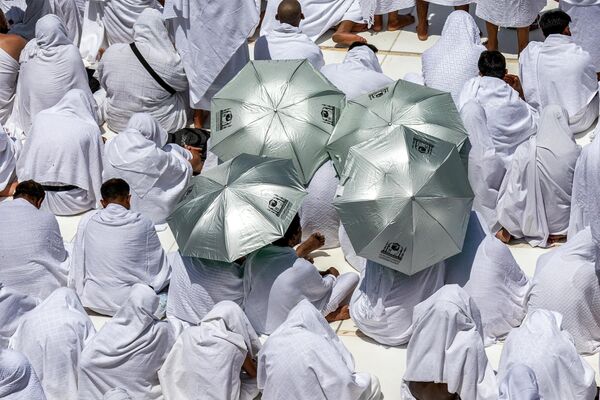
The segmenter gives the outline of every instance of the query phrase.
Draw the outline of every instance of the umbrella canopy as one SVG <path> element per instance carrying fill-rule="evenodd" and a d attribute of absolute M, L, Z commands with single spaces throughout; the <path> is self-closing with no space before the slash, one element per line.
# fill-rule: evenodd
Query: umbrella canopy
<path fill-rule="evenodd" d="M 449 142 L 455 145 L 459 150 L 465 166 L 467 165 L 469 147 L 468 136 L 450 93 L 444 92 L 405 81 L 400 80 L 375 92 L 358 97 L 348 102 L 341 115 L 329 140 L 327 147 L 336 170 L 341 174 L 350 147 L 364 141 L 390 132 L 399 126 L 403 126 L 417 130 L 426 134 Z"/>
<path fill-rule="evenodd" d="M 291 160 L 271 158 L 243 154 L 193 178 L 191 183 L 182 199 L 168 220 L 180 250 L 183 255 L 227 262 L 231 262 L 278 239 L 283 236 L 301 204 L 306 192 Z"/>
<path fill-rule="evenodd" d="M 240 71 L 238 75 L 213 97 L 211 105 L 212 151 L 222 160 L 228 160 L 243 153 L 291 159 L 298 170 L 303 183 L 307 184 L 315 172 L 328 158 L 326 145 L 330 135 L 339 117 L 345 101 L 344 95 L 305 60 L 288 60 L 284 61 L 251 61 Z"/>
<path fill-rule="evenodd" d="M 342 185 L 334 202 L 352 244 L 358 255 L 409 275 L 429 267 L 461 251 L 474 195 L 470 187 L 465 169 L 455 145 L 402 126 L 387 134 L 354 146 L 350 150 L 344 171 L 341 178 Z"/>

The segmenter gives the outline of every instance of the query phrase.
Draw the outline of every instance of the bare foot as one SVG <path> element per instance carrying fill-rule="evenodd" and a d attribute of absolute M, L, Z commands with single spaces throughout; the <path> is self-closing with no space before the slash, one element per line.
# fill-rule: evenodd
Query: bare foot
<path fill-rule="evenodd" d="M 561 242 L 565 241 L 567 238 L 567 236 L 565 235 L 550 235 L 548 239 L 548 244 L 551 245 Z"/>
<path fill-rule="evenodd" d="M 401 29 L 406 26 L 410 25 L 415 22 L 415 17 L 410 14 L 400 15 L 396 13 L 392 13 L 392 14 L 388 14 L 388 22 L 387 31 L 396 31 Z M 392 17 L 393 14 L 395 17 Z"/>
<path fill-rule="evenodd" d="M 368 30 L 368 25 L 366 24 L 359 24 L 355 23 L 352 28 L 351 32 L 356 33 L 360 32 L 364 32 Z"/>
<path fill-rule="evenodd" d="M 426 25 L 417 25 L 416 30 L 417 35 L 419 40 L 424 41 L 426 41 L 428 38 L 428 24 L 424 24 Z"/>
<path fill-rule="evenodd" d="M 374 18 L 374 23 L 372 27 L 372 30 L 375 32 L 379 32 L 383 30 L 383 15 L 375 15 Z"/>
<path fill-rule="evenodd" d="M 303 242 L 297 247 L 296 254 L 301 258 L 306 258 L 314 251 L 322 247 L 325 243 L 325 237 L 321 233 L 317 232 L 311 235 L 308 239 Z"/>
<path fill-rule="evenodd" d="M 341 306 L 336 310 L 327 315 L 325 318 L 328 322 L 342 321 L 345 320 L 350 319 L 349 307 L 348 305 L 344 305 L 342 306 Z"/>
<path fill-rule="evenodd" d="M 344 32 L 342 33 L 337 33 L 337 32 L 333 34 L 332 39 L 335 43 L 346 46 L 350 46 L 353 42 L 367 43 L 366 39 L 358 35 L 351 33 Z"/>
<path fill-rule="evenodd" d="M 504 243 L 507 244 L 509 243 L 511 239 L 511 235 L 510 234 L 505 228 L 501 228 L 496 234 L 495 237 Z"/>

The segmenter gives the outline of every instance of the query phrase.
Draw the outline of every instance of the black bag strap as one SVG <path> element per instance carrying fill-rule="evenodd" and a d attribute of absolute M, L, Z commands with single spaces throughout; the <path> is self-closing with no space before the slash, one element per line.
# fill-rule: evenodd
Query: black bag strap
<path fill-rule="evenodd" d="M 176 90 L 166 83 L 152 68 L 141 54 L 135 43 L 130 43 L 130 47 L 132 51 L 136 57 L 142 65 L 156 82 L 172 96 L 176 93 Z"/>

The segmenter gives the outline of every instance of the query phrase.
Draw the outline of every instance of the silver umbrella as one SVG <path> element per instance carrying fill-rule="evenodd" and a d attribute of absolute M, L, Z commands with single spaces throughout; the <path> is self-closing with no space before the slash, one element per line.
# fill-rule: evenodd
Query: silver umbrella
<path fill-rule="evenodd" d="M 209 170 L 201 175 L 194 177 L 184 196 L 168 220 L 180 250 L 184 255 L 222 261 L 231 262 L 282 237 L 292 220 L 301 204 L 306 192 L 296 170 L 290 160 L 271 158 L 244 154 Z"/>
<path fill-rule="evenodd" d="M 350 147 L 364 141 L 390 132 L 400 126 L 408 127 L 449 142 L 457 146 L 466 165 L 469 148 L 468 136 L 454 102 L 450 94 L 402 80 L 398 81 L 379 90 L 348 101 L 330 138 L 327 148 L 337 171 L 341 173 Z"/>
<path fill-rule="evenodd" d="M 407 274 L 411 275 L 461 251 L 471 208 L 473 196 L 464 167 L 455 145 L 402 126 L 386 134 L 354 146 L 350 149 L 337 197 L 334 202 L 352 244 L 358 255 Z"/>
<path fill-rule="evenodd" d="M 303 183 L 307 184 L 315 172 L 328 158 L 325 146 L 338 119 L 345 100 L 344 95 L 305 60 L 288 60 L 284 61 L 251 61 L 242 69 L 238 75 L 213 97 L 211 108 L 212 145 L 211 151 L 225 161 L 243 153 L 291 159 L 298 170 Z"/>

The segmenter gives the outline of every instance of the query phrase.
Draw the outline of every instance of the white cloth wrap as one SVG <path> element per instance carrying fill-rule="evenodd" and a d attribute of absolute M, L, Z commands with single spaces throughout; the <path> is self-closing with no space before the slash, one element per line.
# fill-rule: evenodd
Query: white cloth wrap
<path fill-rule="evenodd" d="M 8 347 L 8 342 L 10 338 L 15 332 L 22 317 L 27 313 L 35 308 L 37 304 L 37 300 L 31 297 L 6 286 L 0 281 L 0 349 L 3 348 Z"/>
<path fill-rule="evenodd" d="M 68 33 L 68 37 L 74 45 L 78 46 L 80 41 L 82 22 L 77 0 L 49 0 L 50 6 L 53 14 L 58 16 L 63 22 Z"/>
<path fill-rule="evenodd" d="M 47 400 L 42 387 L 31 365 L 25 356 L 18 352 L 0 347 L 0 398 L 7 400 Z"/>
<path fill-rule="evenodd" d="M 17 151 L 17 143 L 10 137 L 6 134 L 3 127 L 0 123 L 0 191 L 6 189 L 10 183 L 14 181 L 15 177 Z"/>
<path fill-rule="evenodd" d="M 11 26 L 9 33 L 19 35 L 29 41 L 35 37 L 37 28 L 36 25 L 39 19 L 52 12 L 52 9 L 49 0 L 25 0 L 26 6 L 22 21 L 18 22 Z"/>
<path fill-rule="evenodd" d="M 376 0 L 376 7 L 374 13 L 376 15 L 381 15 L 386 14 L 392 12 L 396 12 L 400 10 L 405 10 L 415 6 L 415 0 Z"/>
<path fill-rule="evenodd" d="M 11 56 L 4 50 L 0 48 L 0 123 L 5 124 L 12 113 L 16 90 L 20 66 L 18 61 Z"/>
<path fill-rule="evenodd" d="M 592 61 L 596 68 L 596 72 L 600 72 L 600 48 L 597 44 L 600 39 L 600 25 L 596 22 L 600 20 L 600 1 L 596 0 L 562 0 L 559 7 L 571 16 L 572 21 L 569 25 L 574 41 L 590 54 Z"/>
<path fill-rule="evenodd" d="M 476 16 L 495 25 L 503 27 L 528 27 L 533 23 L 541 11 L 547 4 L 547 0 L 477 0 Z"/>

